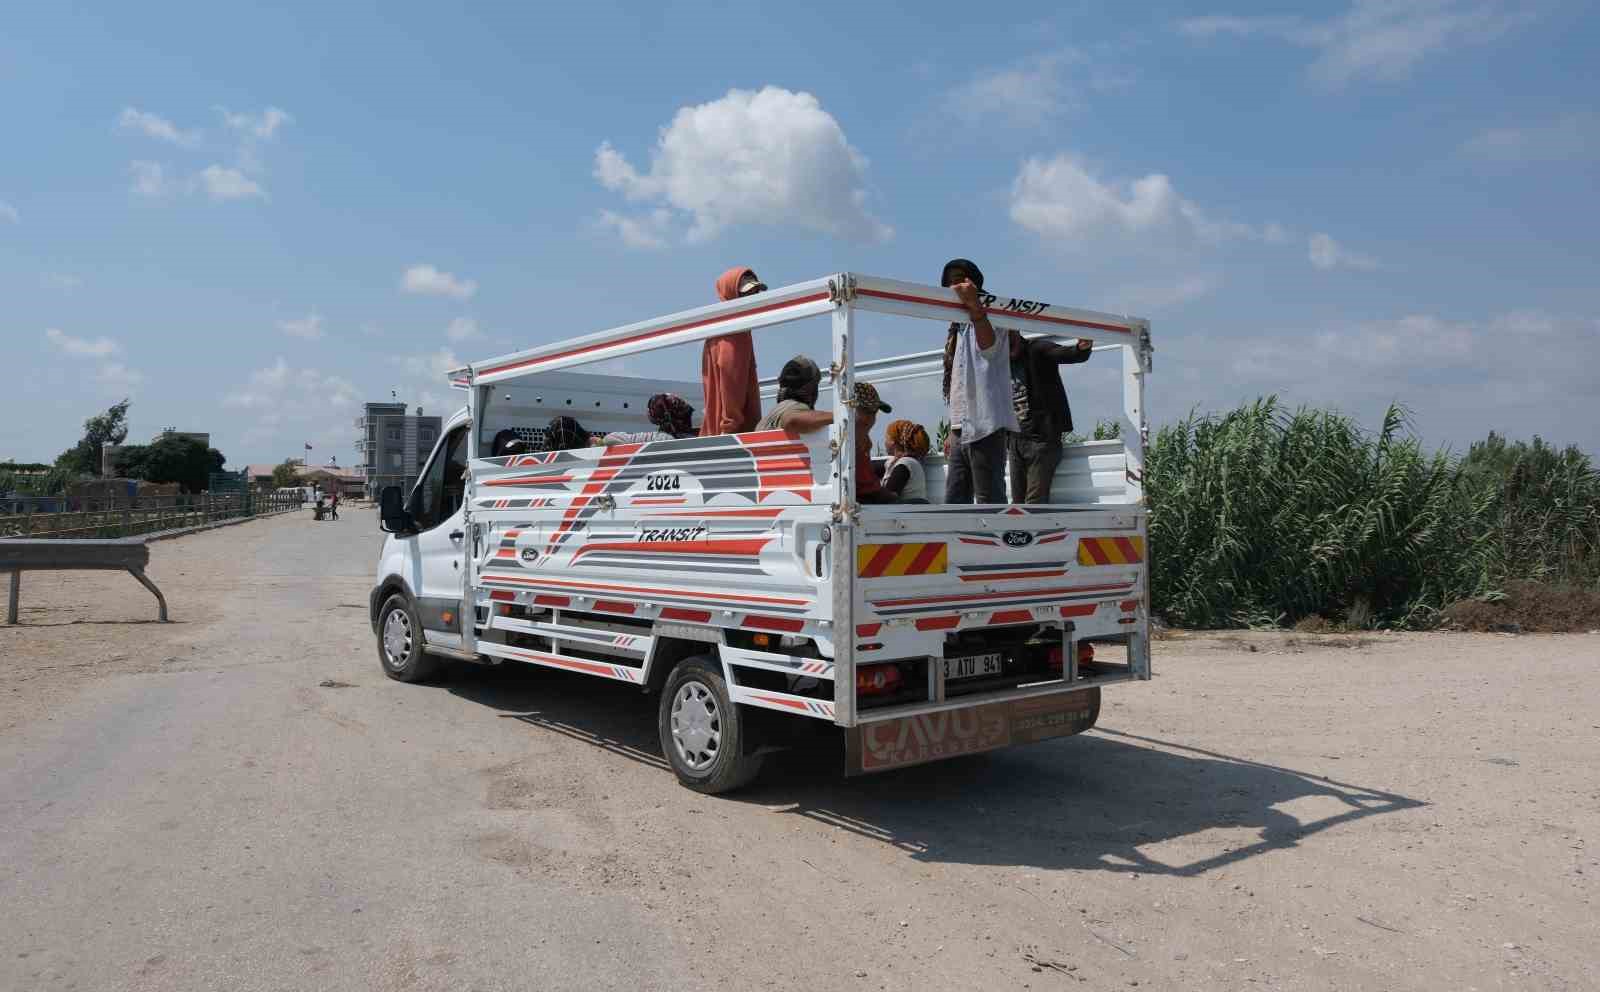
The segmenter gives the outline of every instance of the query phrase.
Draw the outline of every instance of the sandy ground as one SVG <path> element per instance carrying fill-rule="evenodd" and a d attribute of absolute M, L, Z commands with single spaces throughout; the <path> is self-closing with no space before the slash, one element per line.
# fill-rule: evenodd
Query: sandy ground
<path fill-rule="evenodd" d="M 843 780 L 830 747 L 788 753 L 749 791 L 717 800 L 682 790 L 665 768 L 654 740 L 653 701 L 622 685 L 534 668 L 466 668 L 438 687 L 399 686 L 380 674 L 364 606 L 378 537 L 368 511 L 331 524 L 293 515 L 152 545 L 152 567 L 178 622 L 155 625 L 153 599 L 125 575 L 28 575 L 22 625 L 0 636 L 0 989 L 969 989 L 1600 989 L 1600 636 L 1394 635 L 1366 637 L 1188 636 L 1158 643 L 1153 682 L 1109 689 L 1100 728 L 1085 736 L 872 778 Z"/>

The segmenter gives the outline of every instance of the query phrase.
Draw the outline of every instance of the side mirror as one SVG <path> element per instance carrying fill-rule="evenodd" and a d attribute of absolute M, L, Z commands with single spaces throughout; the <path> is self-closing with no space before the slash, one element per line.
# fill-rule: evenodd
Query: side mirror
<path fill-rule="evenodd" d="M 380 492 L 380 529 L 388 533 L 405 534 L 414 530 L 411 518 L 404 508 L 401 489 L 397 486 L 386 486 Z"/>

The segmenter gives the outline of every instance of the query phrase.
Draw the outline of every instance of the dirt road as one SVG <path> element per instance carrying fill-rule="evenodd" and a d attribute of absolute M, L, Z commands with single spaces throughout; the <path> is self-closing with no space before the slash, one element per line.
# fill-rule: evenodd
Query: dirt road
<path fill-rule="evenodd" d="M 352 510 L 337 524 L 292 515 L 152 545 L 152 568 L 179 622 L 157 626 L 151 597 L 124 575 L 28 575 L 21 626 L 0 636 L 0 989 L 1129 989 L 1591 989 L 1600 987 L 1600 706 L 1600 636 L 1187 637 L 1157 644 L 1154 682 L 1109 690 L 1100 729 L 1087 736 L 849 782 L 829 749 L 792 753 L 736 798 L 703 798 L 677 786 L 654 743 L 653 701 L 622 685 L 534 668 L 467 668 L 439 687 L 399 686 L 380 673 L 364 605 L 378 537 L 369 513 Z"/>

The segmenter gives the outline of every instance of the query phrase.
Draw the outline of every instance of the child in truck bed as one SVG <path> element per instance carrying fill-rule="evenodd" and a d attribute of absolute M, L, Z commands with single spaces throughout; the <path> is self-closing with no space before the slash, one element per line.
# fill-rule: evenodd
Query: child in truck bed
<path fill-rule="evenodd" d="M 885 493 L 897 497 L 900 503 L 923 504 L 928 503 L 925 476 L 921 459 L 927 455 L 930 445 L 929 436 L 923 427 L 909 420 L 901 419 L 889 423 L 885 436 L 886 450 L 890 458 L 885 467 L 882 488 Z"/>

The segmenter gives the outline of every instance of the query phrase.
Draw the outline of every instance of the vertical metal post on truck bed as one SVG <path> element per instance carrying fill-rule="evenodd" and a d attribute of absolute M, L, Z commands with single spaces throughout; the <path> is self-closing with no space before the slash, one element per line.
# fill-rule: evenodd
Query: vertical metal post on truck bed
<path fill-rule="evenodd" d="M 848 274 L 840 274 L 835 287 L 837 306 L 832 315 L 834 408 L 833 479 L 836 494 L 832 519 L 832 602 L 834 657 L 835 724 L 853 727 L 856 719 L 855 632 L 856 520 L 854 410 L 853 332 L 852 281 Z"/>
<path fill-rule="evenodd" d="M 469 367 L 467 395 L 467 444 L 465 454 L 466 468 L 462 483 L 463 542 L 459 551 L 462 560 L 461 577 L 461 596 L 458 618 L 461 635 L 460 650 L 468 654 L 477 654 L 476 640 L 477 598 L 477 551 L 479 543 L 472 512 L 473 481 L 471 477 L 472 463 L 478 456 L 478 446 L 481 433 L 479 425 L 484 389 L 473 382 L 473 372 Z M 448 445 L 440 450 L 441 458 L 447 453 Z M 493 623 L 492 608 L 488 623 Z"/>
<path fill-rule="evenodd" d="M 1141 321 L 1131 325 L 1137 340 L 1121 348 L 1124 379 L 1124 415 L 1122 432 L 1124 444 L 1126 484 L 1135 504 L 1146 510 L 1143 480 L 1146 444 L 1148 439 L 1148 418 L 1145 406 L 1145 375 L 1151 366 L 1149 324 Z M 1151 678 L 1148 634 L 1136 632 L 1128 640 L 1128 665 L 1137 679 Z M 1142 629 L 1147 631 L 1151 608 L 1150 593 L 1151 552 L 1148 536 L 1148 512 L 1138 514 L 1138 533 L 1144 548 L 1142 606 L 1147 622 Z"/>

